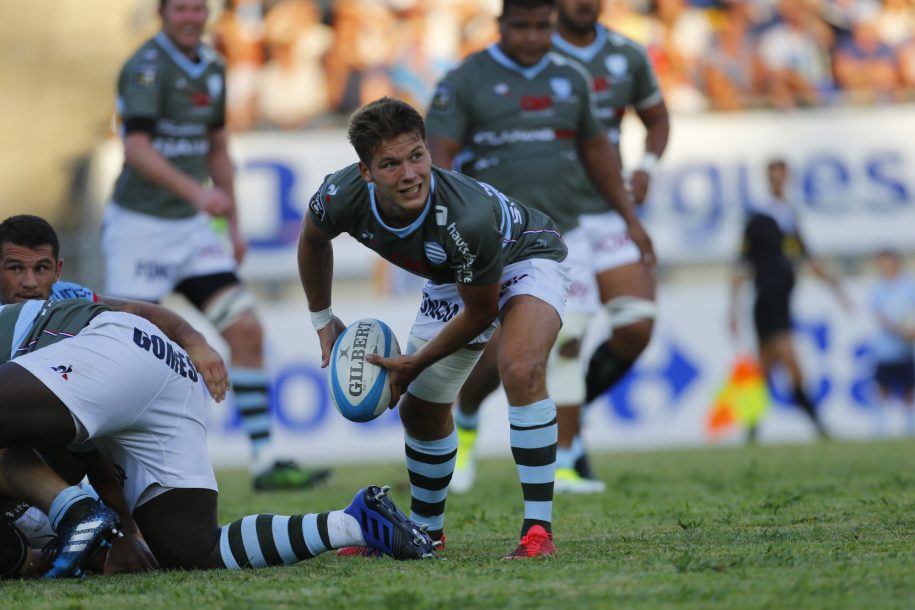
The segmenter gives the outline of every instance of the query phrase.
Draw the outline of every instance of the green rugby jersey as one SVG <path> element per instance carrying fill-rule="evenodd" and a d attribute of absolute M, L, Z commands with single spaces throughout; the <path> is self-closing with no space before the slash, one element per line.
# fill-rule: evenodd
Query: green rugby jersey
<path fill-rule="evenodd" d="M 389 227 L 380 217 L 373 184 L 363 181 L 356 163 L 327 177 L 310 201 L 309 213 L 315 225 L 331 237 L 346 232 L 393 264 L 437 283 L 461 283 L 471 285 L 487 285 L 499 282 L 505 265 L 533 258 L 562 261 L 568 252 L 553 223 L 546 215 L 526 207 L 490 186 L 459 174 L 433 167 L 430 179 L 430 196 L 420 216 L 408 226 L 400 228 Z"/>
<path fill-rule="evenodd" d="M 644 48 L 632 40 L 597 24 L 595 40 L 586 47 L 579 47 L 566 41 L 557 33 L 553 34 L 554 51 L 581 63 L 591 75 L 593 96 L 597 109 L 596 114 L 612 142 L 619 146 L 621 120 L 628 106 L 638 109 L 648 108 L 662 102 L 662 95 L 651 63 Z"/>
<path fill-rule="evenodd" d="M 31 352 L 77 334 L 98 314 L 110 310 L 107 306 L 82 299 L 69 299 L 58 301 L 42 301 L 32 300 L 17 304 L 0 305 L 0 365 L 20 355 Z"/>
<path fill-rule="evenodd" d="M 207 159 L 210 131 L 225 124 L 225 68 L 215 51 L 201 44 L 198 50 L 199 60 L 196 64 L 179 51 L 162 32 L 146 42 L 126 63 L 119 74 L 117 109 L 122 121 L 140 118 L 155 120 L 154 146 L 170 163 L 204 183 L 208 180 Z M 163 218 L 189 218 L 197 213 L 196 208 L 173 193 L 149 181 L 125 163 L 114 189 L 113 200 L 126 209 Z"/>
<path fill-rule="evenodd" d="M 583 190 L 578 182 L 583 171 L 578 155 L 577 142 L 600 134 L 602 129 L 595 115 L 587 73 L 578 63 L 550 52 L 536 65 L 524 68 L 509 58 L 495 44 L 485 50 L 472 55 L 439 82 L 426 119 L 427 133 L 459 141 L 464 147 L 460 159 L 460 171 L 489 184 L 529 206 L 549 214 L 563 233 L 576 226 L 579 214 L 606 212 L 608 205 L 603 199 Z"/>

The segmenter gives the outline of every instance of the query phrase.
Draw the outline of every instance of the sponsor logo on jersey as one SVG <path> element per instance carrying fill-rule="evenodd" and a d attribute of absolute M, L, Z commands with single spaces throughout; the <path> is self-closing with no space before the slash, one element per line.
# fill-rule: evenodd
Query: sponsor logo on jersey
<path fill-rule="evenodd" d="M 51 369 L 61 375 L 62 379 L 68 380 L 68 374 L 73 372 L 72 365 L 60 365 L 58 366 L 51 367 Z"/>
<path fill-rule="evenodd" d="M 201 91 L 194 91 L 191 95 L 191 104 L 196 108 L 203 108 L 211 106 L 211 97 L 208 93 Z"/>
<path fill-rule="evenodd" d="M 151 48 L 144 51 L 141 58 L 145 61 L 152 61 L 158 58 L 159 54 L 158 50 L 154 48 Z"/>
<path fill-rule="evenodd" d="M 309 203 L 309 208 L 311 212 L 317 220 L 322 221 L 324 220 L 326 212 L 323 202 L 321 201 L 320 190 L 312 197 Z"/>
<path fill-rule="evenodd" d="M 553 105 L 553 98 L 547 94 L 543 96 L 523 96 L 520 101 L 519 104 L 522 110 L 526 112 L 538 112 L 550 109 Z"/>
<path fill-rule="evenodd" d="M 360 241 L 365 242 L 371 242 L 374 238 L 374 233 L 370 231 L 366 230 L 364 230 L 360 235 Z"/>
<path fill-rule="evenodd" d="M 629 67 L 629 63 L 628 59 L 625 55 L 617 54 L 607 55 L 604 61 L 606 67 L 611 76 L 618 78 L 623 76 L 626 74 Z"/>
<path fill-rule="evenodd" d="M 447 261 L 447 255 L 442 246 L 434 242 L 424 242 L 424 251 L 427 259 L 434 264 L 441 264 Z"/>
<path fill-rule="evenodd" d="M 602 75 L 597 75 L 593 77 L 592 84 L 592 91 L 595 93 L 602 93 L 608 91 L 610 88 L 610 80 L 606 76 Z"/>
<path fill-rule="evenodd" d="M 175 82 L 175 88 L 179 90 L 182 90 L 186 88 L 188 83 L 186 79 L 182 77 L 179 77 Z"/>
<path fill-rule="evenodd" d="M 439 226 L 446 226 L 447 222 L 447 207 L 440 205 L 435 205 L 435 214 L 436 224 Z"/>
<path fill-rule="evenodd" d="M 559 139 L 572 139 L 576 136 L 573 130 L 559 130 L 546 127 L 528 130 L 520 129 L 513 129 L 498 131 L 486 131 L 478 132 L 473 135 L 474 145 L 502 146 L 506 144 L 525 143 L 550 142 Z"/>
<path fill-rule="evenodd" d="M 141 88 L 151 88 L 156 86 L 158 82 L 158 69 L 156 65 L 152 64 L 140 64 L 133 71 L 131 80 L 134 85 Z"/>
<path fill-rule="evenodd" d="M 453 111 L 455 107 L 455 94 L 454 87 L 451 83 L 445 82 L 441 82 L 437 86 L 432 100 L 430 104 L 430 110 L 445 113 L 449 113 Z"/>
<path fill-rule="evenodd" d="M 168 158 L 179 157 L 199 157 L 206 156 L 209 151 L 210 145 L 209 140 L 205 138 L 197 139 L 182 138 L 156 137 L 153 142 L 153 146 L 159 153 Z"/>
<path fill-rule="evenodd" d="M 510 93 L 510 89 L 508 84 L 504 83 L 497 83 L 493 88 L 493 93 L 498 96 L 503 97 L 507 97 Z"/>
<path fill-rule="evenodd" d="M 572 83 L 568 78 L 555 77 L 548 80 L 555 97 L 559 101 L 561 101 L 569 99 L 572 93 Z"/>
<path fill-rule="evenodd" d="M 460 305 L 441 299 L 433 299 L 424 291 L 419 313 L 424 316 L 443 322 L 449 322 L 460 310 Z"/>
<path fill-rule="evenodd" d="M 193 364 L 188 356 L 182 352 L 170 342 L 155 334 L 150 334 L 134 326 L 133 335 L 133 342 L 139 347 L 152 354 L 179 375 L 196 383 L 199 378 L 198 374 Z"/>
<path fill-rule="evenodd" d="M 325 190 L 328 199 L 331 197 L 336 195 L 338 191 L 338 188 L 334 183 L 330 183 Z"/>

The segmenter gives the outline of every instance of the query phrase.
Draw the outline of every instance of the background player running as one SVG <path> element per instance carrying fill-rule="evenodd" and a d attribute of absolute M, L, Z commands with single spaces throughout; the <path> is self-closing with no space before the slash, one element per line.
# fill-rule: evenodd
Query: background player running
<path fill-rule="evenodd" d="M 559 433 L 556 490 L 582 492 L 603 490 L 604 482 L 582 478 L 573 470 L 572 445 L 579 426 L 580 406 L 585 398 L 585 385 L 577 360 L 579 345 L 588 317 L 602 300 L 608 302 L 621 278 L 610 271 L 622 261 L 636 263 L 636 273 L 649 277 L 654 260 L 652 244 L 637 217 L 623 184 L 618 157 L 596 117 L 588 75 L 581 65 L 550 51 L 554 3 L 548 0 L 505 0 L 499 21 L 500 41 L 469 58 L 440 81 L 428 115 L 431 150 L 435 163 L 445 168 L 458 161 L 462 172 L 489 184 L 551 216 L 565 236 L 573 275 L 567 315 L 548 364 L 548 385 L 558 404 Z M 492 355 L 498 334 L 462 391 L 457 414 L 459 429 L 473 429 L 479 403 L 499 385 Z M 454 481 L 456 490 L 466 489 L 472 477 L 472 461 L 463 461 Z M 639 301 L 630 307 L 648 311 L 646 303 Z M 467 445 L 473 434 L 461 433 Z M 625 341 L 625 335 L 618 335 L 615 341 Z"/>

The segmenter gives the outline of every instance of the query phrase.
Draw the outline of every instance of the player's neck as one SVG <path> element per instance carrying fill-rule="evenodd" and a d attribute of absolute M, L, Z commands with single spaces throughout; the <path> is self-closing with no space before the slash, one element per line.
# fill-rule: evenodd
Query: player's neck
<path fill-rule="evenodd" d="M 572 28 L 560 22 L 557 26 L 557 32 L 562 39 L 575 46 L 582 47 L 586 47 L 592 43 L 597 37 L 597 27 L 592 27 L 586 30 Z"/>

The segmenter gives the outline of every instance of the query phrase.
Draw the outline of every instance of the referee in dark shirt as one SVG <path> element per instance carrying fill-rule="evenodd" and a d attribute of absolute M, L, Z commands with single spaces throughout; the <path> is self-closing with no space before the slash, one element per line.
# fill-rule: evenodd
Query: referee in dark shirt
<path fill-rule="evenodd" d="M 760 365 L 767 379 L 775 366 L 782 364 L 790 375 L 793 399 L 810 418 L 821 438 L 828 436 L 811 398 L 804 388 L 803 374 L 792 342 L 790 301 L 796 278 L 795 267 L 805 260 L 816 275 L 831 285 L 843 306 L 848 307 L 848 303 L 838 283 L 816 259 L 811 258 L 800 233 L 795 213 L 785 194 L 788 175 L 787 163 L 780 158 L 770 162 L 767 167 L 770 197 L 765 206 L 751 211 L 744 229 L 740 260 L 732 277 L 730 322 L 732 332 L 736 335 L 738 331 L 737 303 L 741 285 L 746 280 L 753 278 L 755 290 L 753 318 L 757 339 Z M 750 429 L 750 439 L 755 438 L 755 426 Z"/>

